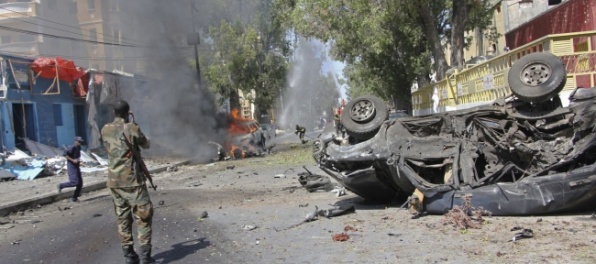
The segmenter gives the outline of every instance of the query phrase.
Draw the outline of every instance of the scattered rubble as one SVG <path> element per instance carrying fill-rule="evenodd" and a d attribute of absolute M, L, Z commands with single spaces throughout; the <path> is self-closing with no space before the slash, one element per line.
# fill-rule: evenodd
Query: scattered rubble
<path fill-rule="evenodd" d="M 480 228 L 484 220 L 482 216 L 490 215 L 490 212 L 488 212 L 481 207 L 473 207 L 471 200 L 471 196 L 467 196 L 462 197 L 463 202 L 462 206 L 456 205 L 445 214 L 441 220 L 444 225 L 453 225 L 454 227 L 458 227 L 462 229 L 474 228 L 476 229 Z"/>
<path fill-rule="evenodd" d="M 14 179 L 23 180 L 32 180 L 41 176 L 47 176 L 58 175 L 65 171 L 67 162 L 62 150 L 27 139 L 25 140 L 26 145 L 32 155 L 30 155 L 18 149 L 11 151 L 6 150 L 0 154 L 2 158 L 2 162 L 0 170 L 0 180 L 10 180 Z M 90 154 L 85 151 L 81 151 L 81 171 L 84 173 L 99 171 L 103 171 L 107 169 L 107 160 L 95 153 Z"/>

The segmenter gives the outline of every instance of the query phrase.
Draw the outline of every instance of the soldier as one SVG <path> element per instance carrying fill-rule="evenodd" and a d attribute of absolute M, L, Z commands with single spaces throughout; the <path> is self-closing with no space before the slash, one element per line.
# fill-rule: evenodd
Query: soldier
<path fill-rule="evenodd" d="M 67 159 L 67 170 L 69 178 L 69 182 L 62 183 L 57 186 L 58 193 L 61 193 L 62 189 L 65 188 L 76 187 L 71 201 L 78 202 L 78 197 L 80 197 L 83 184 L 82 174 L 80 168 L 81 146 L 83 139 L 77 135 L 74 140 L 74 144 L 66 149 L 63 156 Z"/>
<path fill-rule="evenodd" d="M 140 245 L 140 263 L 156 263 L 151 256 L 151 247 L 153 207 L 148 192 L 143 174 L 139 171 L 138 163 L 134 162 L 132 154 L 123 141 L 123 136 L 127 137 L 134 147 L 149 148 L 150 144 L 149 140 L 141 131 L 138 125 L 134 122 L 129 122 L 130 108 L 126 101 L 120 100 L 115 104 L 114 109 L 115 118 L 113 122 L 105 125 L 101 132 L 103 143 L 107 150 L 109 161 L 107 186 L 110 190 L 117 218 L 117 224 L 126 263 L 139 263 L 139 257 L 135 251 L 133 244 L 132 228 L 133 214 L 137 224 L 138 238 Z"/>
<path fill-rule="evenodd" d="M 304 139 L 304 135 L 306 130 L 305 127 L 302 127 L 298 125 L 296 125 L 296 129 L 295 134 L 297 134 L 298 135 L 300 140 L 301 140 L 302 144 L 304 144 L 307 142 Z"/>

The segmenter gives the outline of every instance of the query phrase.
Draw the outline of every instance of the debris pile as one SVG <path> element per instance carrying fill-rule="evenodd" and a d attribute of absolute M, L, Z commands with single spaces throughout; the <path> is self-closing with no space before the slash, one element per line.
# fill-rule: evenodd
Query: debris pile
<path fill-rule="evenodd" d="M 60 149 L 51 147 L 31 140 L 25 139 L 25 143 L 32 155 L 30 155 L 18 149 L 11 151 L 6 150 L 0 154 L 2 161 L 0 165 L 0 180 L 32 180 L 40 176 L 50 176 L 60 174 L 66 170 L 66 165 L 67 161 Z M 85 173 L 107 170 L 107 160 L 103 158 L 98 154 L 81 151 L 81 171 Z"/>
<path fill-rule="evenodd" d="M 309 192 L 324 191 L 329 191 L 338 190 L 334 192 L 338 195 L 338 197 L 345 194 L 345 189 L 337 184 L 332 183 L 328 176 L 324 176 L 316 174 L 314 174 L 308 170 L 304 165 L 303 168 L 307 171 L 305 172 L 298 173 L 299 178 L 298 179 L 299 183 Z"/>
<path fill-rule="evenodd" d="M 444 215 L 441 221 L 445 225 L 452 225 L 459 228 L 464 229 L 472 228 L 479 229 L 484 221 L 483 216 L 487 216 L 491 214 L 481 207 L 477 207 L 473 206 L 471 200 L 471 196 L 467 195 L 462 197 L 464 203 L 460 206 L 456 205 Z"/>

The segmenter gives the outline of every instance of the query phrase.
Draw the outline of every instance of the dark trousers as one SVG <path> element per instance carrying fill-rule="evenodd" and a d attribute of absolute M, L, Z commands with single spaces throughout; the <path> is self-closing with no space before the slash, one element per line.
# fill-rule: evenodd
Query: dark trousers
<path fill-rule="evenodd" d="M 82 185 L 83 187 L 83 182 L 81 173 L 80 168 L 72 167 L 69 165 L 67 169 L 68 169 L 69 182 L 61 183 L 60 185 L 60 189 L 72 187 L 76 187 L 73 196 L 73 198 L 77 198 L 81 195 Z"/>

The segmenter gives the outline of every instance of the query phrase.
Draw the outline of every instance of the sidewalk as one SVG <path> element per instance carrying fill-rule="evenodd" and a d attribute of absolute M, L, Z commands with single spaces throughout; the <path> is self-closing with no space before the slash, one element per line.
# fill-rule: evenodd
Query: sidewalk
<path fill-rule="evenodd" d="M 34 180 L 22 181 L 16 180 L 5 182 L 0 182 L 0 216 L 4 216 L 14 212 L 20 211 L 40 205 L 48 204 L 53 202 L 72 197 L 75 188 L 64 189 L 59 195 L 56 188 L 59 183 L 68 181 L 68 176 L 65 174 L 38 178 Z M 99 190 L 106 188 L 107 173 L 105 172 L 83 173 L 83 194 Z M 149 170 L 152 174 L 159 173 L 165 171 L 171 166 L 181 166 L 189 163 L 188 159 L 171 163 L 154 165 L 148 164 Z"/>

